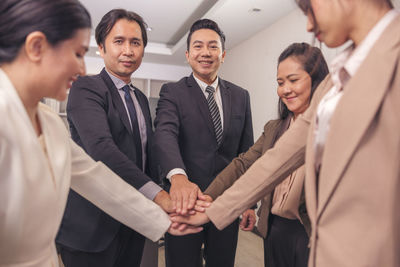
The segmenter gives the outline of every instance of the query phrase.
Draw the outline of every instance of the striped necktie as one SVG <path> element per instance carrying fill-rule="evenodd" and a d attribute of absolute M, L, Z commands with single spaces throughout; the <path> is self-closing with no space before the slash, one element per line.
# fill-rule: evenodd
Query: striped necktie
<path fill-rule="evenodd" d="M 214 127 L 216 138 L 217 144 L 220 145 L 222 138 L 222 133 L 223 135 L 221 120 L 218 107 L 214 97 L 215 89 L 211 86 L 207 86 L 206 91 L 208 94 L 207 101 Z"/>

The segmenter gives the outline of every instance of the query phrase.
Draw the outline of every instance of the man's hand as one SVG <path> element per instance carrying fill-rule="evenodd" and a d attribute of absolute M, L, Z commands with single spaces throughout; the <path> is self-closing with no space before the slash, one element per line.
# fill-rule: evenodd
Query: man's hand
<path fill-rule="evenodd" d="M 200 194 L 197 199 L 196 202 L 194 210 L 197 212 L 205 212 L 205 209 L 209 207 L 211 204 L 213 200 L 209 195 Z"/>
<path fill-rule="evenodd" d="M 175 214 L 171 214 L 170 217 L 171 221 L 175 223 L 191 225 L 192 226 L 200 226 L 210 221 L 210 220 L 206 214 L 207 213 L 205 213 L 198 212 L 193 215 L 184 216 Z M 185 226 L 178 226 L 183 228 Z"/>
<path fill-rule="evenodd" d="M 245 231 L 249 231 L 253 230 L 254 227 L 256 222 L 256 215 L 254 210 L 252 209 L 247 209 L 242 215 L 242 219 L 240 225 L 240 229 Z"/>
<path fill-rule="evenodd" d="M 169 228 L 168 231 L 171 235 L 180 236 L 190 234 L 197 233 L 203 230 L 203 228 L 201 227 L 193 226 L 184 224 L 176 223 L 173 222 Z"/>
<path fill-rule="evenodd" d="M 162 190 L 155 196 L 155 197 L 153 201 L 161 207 L 164 211 L 168 213 L 172 213 L 176 211 L 175 210 L 173 207 L 173 204 L 171 199 L 169 195 L 166 191 Z"/>
<path fill-rule="evenodd" d="M 198 195 L 202 195 L 202 194 L 198 186 L 188 180 L 187 176 L 180 174 L 176 174 L 171 177 L 171 182 L 170 195 L 172 200 L 173 206 L 177 214 L 186 215 L 188 211 L 194 208 Z"/>

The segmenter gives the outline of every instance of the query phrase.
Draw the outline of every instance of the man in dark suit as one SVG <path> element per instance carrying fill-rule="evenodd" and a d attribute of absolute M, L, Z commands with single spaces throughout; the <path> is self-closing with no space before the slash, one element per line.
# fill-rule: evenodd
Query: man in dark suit
<path fill-rule="evenodd" d="M 196 199 L 207 187 L 221 170 L 225 168 L 239 153 L 247 151 L 253 143 L 253 133 L 249 95 L 247 91 L 217 76 L 218 70 L 225 57 L 225 36 L 214 21 L 203 19 L 194 23 L 188 35 L 186 57 L 193 71 L 192 75 L 174 83 L 165 84 L 161 89 L 155 122 L 156 127 L 154 141 L 155 152 L 161 172 L 161 177 L 166 177 L 166 182 L 177 213 L 186 214 L 194 205 Z M 196 266 L 201 260 L 201 247 L 204 242 L 204 256 L 208 266 L 234 266 L 238 229 L 238 220 L 222 231 L 217 230 L 212 224 L 205 225 L 203 232 L 178 238 L 166 234 L 166 266 L 171 267 L 181 267 Z"/>
<path fill-rule="evenodd" d="M 73 140 L 83 147 L 86 152 L 96 160 L 105 163 L 108 167 L 151 200 L 155 201 L 165 210 L 170 212 L 172 205 L 168 194 L 157 185 L 157 181 L 151 181 L 151 159 L 152 126 L 147 97 L 131 84 L 131 75 L 140 66 L 147 41 L 146 26 L 142 18 L 135 13 L 120 9 L 116 9 L 107 13 L 102 19 L 96 29 L 96 39 L 101 55 L 104 59 L 105 67 L 99 75 L 81 77 L 74 83 L 70 91 L 67 107 L 68 119 Z M 140 266 L 145 237 L 120 223 L 71 190 L 61 227 L 57 238 L 57 242 L 65 267 L 94 266 L 98 267 L 119 266 Z"/>

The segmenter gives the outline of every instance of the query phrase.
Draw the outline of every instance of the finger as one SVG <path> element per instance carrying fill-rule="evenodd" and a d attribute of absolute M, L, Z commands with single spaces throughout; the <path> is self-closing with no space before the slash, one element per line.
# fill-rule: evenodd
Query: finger
<path fill-rule="evenodd" d="M 172 222 L 181 223 L 189 223 L 189 218 L 184 216 L 178 215 L 176 216 L 170 217 L 170 219 Z"/>
<path fill-rule="evenodd" d="M 172 222 L 170 227 L 175 228 L 173 229 L 177 229 L 180 225 L 180 223 L 174 222 Z"/>
<path fill-rule="evenodd" d="M 183 192 L 182 197 L 182 208 L 181 213 L 182 215 L 186 215 L 187 213 L 188 206 L 187 208 L 188 200 L 188 194 L 187 192 Z"/>
<path fill-rule="evenodd" d="M 196 203 L 196 205 L 200 206 L 205 208 L 210 206 L 211 204 L 210 202 L 199 200 L 197 200 Z"/>
<path fill-rule="evenodd" d="M 178 230 L 182 232 L 183 231 L 188 228 L 188 225 L 186 224 L 180 224 L 180 227 L 179 225 Z"/>
<path fill-rule="evenodd" d="M 180 192 L 176 194 L 176 211 L 179 215 L 181 213 L 182 209 L 182 193 Z"/>
<path fill-rule="evenodd" d="M 170 192 L 171 202 L 172 200 L 172 206 L 175 211 L 176 211 L 177 207 L 177 198 L 175 192 Z"/>
<path fill-rule="evenodd" d="M 200 212 L 204 213 L 205 212 L 205 208 L 201 206 L 195 205 L 194 209 L 192 210 L 196 212 Z"/>
<path fill-rule="evenodd" d="M 190 209 L 192 209 L 194 206 L 196 202 L 197 198 L 197 191 L 201 191 L 197 189 L 198 190 L 193 190 L 190 194 L 188 200 L 188 204 L 187 208 Z"/>
<path fill-rule="evenodd" d="M 188 215 L 195 215 L 196 214 L 196 210 L 192 210 L 194 209 L 188 211 Z"/>

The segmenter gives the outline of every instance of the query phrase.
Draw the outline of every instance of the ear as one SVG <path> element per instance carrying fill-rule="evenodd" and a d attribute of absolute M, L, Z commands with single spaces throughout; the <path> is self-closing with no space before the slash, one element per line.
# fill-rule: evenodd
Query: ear
<path fill-rule="evenodd" d="M 31 61 L 36 62 L 40 61 L 43 57 L 44 53 L 48 48 L 49 44 L 46 37 L 43 33 L 39 31 L 35 31 L 35 32 L 30 33 L 26 38 L 24 46 L 25 52 L 27 56 Z"/>
<path fill-rule="evenodd" d="M 224 50 L 222 54 L 221 61 L 222 64 L 224 61 L 225 56 L 226 54 L 226 50 Z"/>
<path fill-rule="evenodd" d="M 103 59 L 104 58 L 105 50 L 105 48 L 103 44 L 99 44 L 98 47 L 99 53 L 100 51 L 100 55 Z"/>
<path fill-rule="evenodd" d="M 189 53 L 188 49 L 185 53 L 186 59 L 188 63 L 189 61 Z"/>

